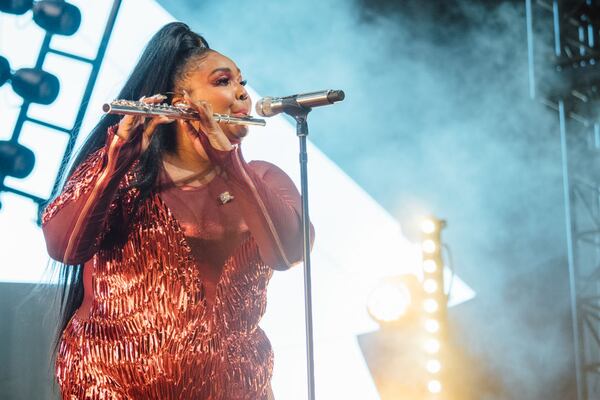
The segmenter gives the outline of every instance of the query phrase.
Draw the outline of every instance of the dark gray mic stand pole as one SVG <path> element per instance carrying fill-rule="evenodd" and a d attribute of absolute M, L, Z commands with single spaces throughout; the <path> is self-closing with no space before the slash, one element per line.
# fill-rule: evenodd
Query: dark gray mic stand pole
<path fill-rule="evenodd" d="M 313 336 L 312 307 L 311 270 L 310 255 L 311 246 L 310 239 L 310 223 L 308 203 L 307 149 L 307 142 L 308 130 L 307 117 L 312 108 L 300 106 L 297 102 L 293 101 L 284 101 L 283 111 L 295 119 L 297 124 L 296 129 L 300 147 L 299 156 L 301 179 L 302 218 L 303 240 L 304 283 L 305 299 L 305 314 L 306 336 L 307 366 L 308 400 L 315 400 L 314 363 Z"/>
<path fill-rule="evenodd" d="M 277 100 L 279 112 L 283 111 L 294 118 L 297 124 L 296 132 L 299 139 L 300 150 L 299 155 L 301 178 L 302 219 L 303 239 L 304 282 L 305 296 L 305 314 L 306 336 L 307 364 L 308 400 L 315 400 L 314 363 L 312 309 L 311 271 L 310 254 L 311 247 L 310 238 L 310 223 L 308 203 L 307 148 L 308 125 L 307 120 L 308 114 L 313 108 L 299 104 L 301 103 L 309 104 L 313 107 L 328 105 L 344 99 L 345 95 L 342 90 L 329 90 L 285 97 Z"/>

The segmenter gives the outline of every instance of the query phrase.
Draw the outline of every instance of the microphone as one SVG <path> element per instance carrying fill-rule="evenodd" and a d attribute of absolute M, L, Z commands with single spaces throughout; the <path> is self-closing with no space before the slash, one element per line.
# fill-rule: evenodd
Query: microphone
<path fill-rule="evenodd" d="M 328 105 L 341 101 L 346 97 L 342 90 L 325 90 L 323 91 L 299 94 L 283 97 L 264 97 L 257 102 L 255 108 L 258 115 L 265 117 L 270 117 L 282 112 L 286 112 L 290 110 L 298 109 L 299 107 L 306 108 L 310 108 Z"/>

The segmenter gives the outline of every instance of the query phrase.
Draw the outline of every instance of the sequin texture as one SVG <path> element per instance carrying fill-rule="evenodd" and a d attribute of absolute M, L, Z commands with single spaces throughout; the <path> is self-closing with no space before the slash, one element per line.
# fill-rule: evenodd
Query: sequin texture
<path fill-rule="evenodd" d="M 92 284 L 94 296 L 89 316 L 85 318 L 73 317 L 63 333 L 55 365 L 55 373 L 64 399 L 205 399 L 209 400 L 268 399 L 273 365 L 273 355 L 270 343 L 258 324 L 266 309 L 266 288 L 273 271 L 262 261 L 254 238 L 249 234 L 226 261 L 217 285 L 215 302 L 208 307 L 204 286 L 181 227 L 169 209 L 156 193 L 144 201 L 128 223 L 126 233 L 116 228 L 98 240 L 98 250 L 92 258 L 93 272 Z M 49 206 L 43 217 L 43 223 L 52 217 L 65 203 L 89 190 L 94 176 L 102 167 L 102 149 L 81 165 L 59 198 Z M 121 184 L 116 201 L 111 205 L 109 219 L 130 214 L 136 190 L 126 188 L 135 176 L 130 171 Z"/>

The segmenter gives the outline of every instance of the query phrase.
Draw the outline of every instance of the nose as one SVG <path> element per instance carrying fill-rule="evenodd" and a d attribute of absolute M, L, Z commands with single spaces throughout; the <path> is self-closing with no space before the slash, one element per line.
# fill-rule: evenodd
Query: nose
<path fill-rule="evenodd" d="M 242 101 L 248 100 L 249 96 L 244 86 L 240 85 L 239 86 L 238 92 L 237 94 L 237 98 Z"/>

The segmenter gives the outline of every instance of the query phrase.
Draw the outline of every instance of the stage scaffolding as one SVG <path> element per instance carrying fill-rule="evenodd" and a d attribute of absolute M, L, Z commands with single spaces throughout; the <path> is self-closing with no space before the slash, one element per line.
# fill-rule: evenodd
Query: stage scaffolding
<path fill-rule="evenodd" d="M 116 20 L 122 0 L 113 0 L 104 31 L 102 35 L 96 55 L 93 59 L 82 57 L 76 54 L 76 50 L 69 52 L 58 50 L 51 47 L 51 42 L 54 35 L 46 32 L 34 69 L 42 69 L 47 55 L 51 54 L 88 64 L 92 66 L 88 81 L 84 91 L 78 112 L 72 126 L 67 128 L 33 118 L 28 115 L 29 108 L 31 104 L 27 99 L 23 101 L 10 141 L 17 143 L 25 123 L 30 123 L 48 128 L 55 131 L 68 135 L 68 140 L 50 197 L 46 199 L 4 184 L 6 176 L 0 173 L 0 193 L 7 192 L 28 198 L 38 204 L 37 223 L 41 226 L 41 215 L 45 206 L 58 192 L 61 180 L 72 154 L 76 140 L 92 94 Z"/>
<path fill-rule="evenodd" d="M 528 41 L 530 90 L 531 96 L 557 112 L 561 148 L 568 263 L 570 281 L 575 370 L 578 400 L 600 399 L 600 53 L 600 0 L 526 0 L 527 30 Z"/>

